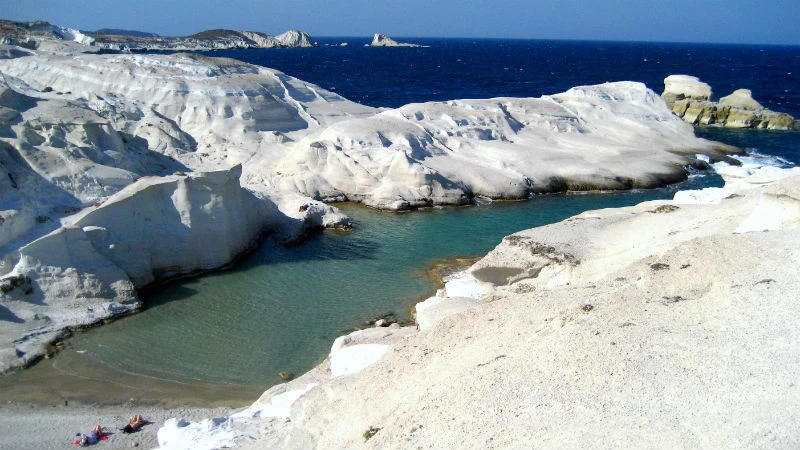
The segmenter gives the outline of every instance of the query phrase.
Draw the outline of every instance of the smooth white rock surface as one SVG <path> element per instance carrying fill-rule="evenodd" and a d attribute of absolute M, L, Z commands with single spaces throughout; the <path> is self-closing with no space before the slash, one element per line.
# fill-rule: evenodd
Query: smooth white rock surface
<path fill-rule="evenodd" d="M 383 209 L 401 209 L 440 204 L 465 204 L 475 196 L 513 199 L 526 198 L 532 193 L 570 190 L 623 189 L 660 186 L 686 178 L 684 166 L 696 162 L 695 153 L 710 153 L 717 157 L 733 150 L 726 146 L 696 138 L 691 127 L 673 114 L 660 97 L 640 83 L 619 82 L 573 88 L 564 93 L 540 98 L 506 98 L 413 104 L 360 119 L 347 120 L 316 129 L 295 143 L 275 169 L 272 182 L 284 191 L 295 191 L 320 200 L 352 200 Z"/>
<path fill-rule="evenodd" d="M 665 88 L 662 95 L 669 103 L 679 100 L 688 99 L 698 101 L 709 101 L 713 100 L 713 92 L 710 86 L 696 77 L 687 75 L 670 75 L 665 78 L 664 83 Z"/>

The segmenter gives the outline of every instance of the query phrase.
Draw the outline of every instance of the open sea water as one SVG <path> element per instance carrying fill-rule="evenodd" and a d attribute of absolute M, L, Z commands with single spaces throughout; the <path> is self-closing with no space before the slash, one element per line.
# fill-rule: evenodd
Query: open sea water
<path fill-rule="evenodd" d="M 27 376 L 40 380 L 68 375 L 78 380 L 110 380 L 120 399 L 134 398 L 146 402 L 161 402 L 180 386 L 198 391 L 193 401 L 253 401 L 258 393 L 279 382 L 278 371 L 305 372 L 325 358 L 335 337 L 362 326 L 374 316 L 390 311 L 407 319 L 414 304 L 435 293 L 438 284 L 426 274 L 433 265 L 453 257 L 479 257 L 495 247 L 506 234 L 562 220 L 584 210 L 631 205 L 647 200 L 671 198 L 676 190 L 721 185 L 720 178 L 712 174 L 692 176 L 687 183 L 662 189 L 621 193 L 541 196 L 524 202 L 499 202 L 470 207 L 437 208 L 409 213 L 383 213 L 348 204 L 340 208 L 354 220 L 353 232 L 323 232 L 301 244 L 287 248 L 265 245 L 236 269 L 173 283 L 142 296 L 147 308 L 140 313 L 75 336 L 57 357 L 15 376 L 0 380 L 0 392 L 13 392 L 5 387 L 24 384 Z M 622 80 L 641 81 L 658 93 L 663 92 L 663 79 L 670 74 L 690 74 L 710 84 L 717 99 L 739 88 L 748 88 L 763 106 L 800 117 L 800 47 L 511 40 L 431 39 L 397 39 L 427 45 L 421 48 L 365 48 L 366 38 L 327 38 L 317 48 L 219 51 L 207 54 L 230 57 L 279 70 L 335 92 L 354 101 L 378 107 L 396 107 L 409 103 L 467 98 L 522 97 L 558 93 L 575 86 Z M 731 130 L 703 128 L 696 134 L 746 149 L 768 164 L 790 166 L 800 163 L 800 131 Z M 67 392 L 49 394 L 95 402 L 97 391 L 81 393 L 82 382 L 75 382 Z M 164 390 L 144 388 L 162 383 Z"/>

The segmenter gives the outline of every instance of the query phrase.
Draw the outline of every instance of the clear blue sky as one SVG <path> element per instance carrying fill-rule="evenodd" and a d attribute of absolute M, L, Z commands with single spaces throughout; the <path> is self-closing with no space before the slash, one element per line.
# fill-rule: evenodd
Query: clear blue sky
<path fill-rule="evenodd" d="M 152 32 L 169 36 L 182 36 L 213 28 L 259 31 L 275 35 L 292 28 L 307 31 L 314 37 L 331 36 L 370 36 L 377 31 L 393 37 L 475 37 L 731 43 L 783 44 L 800 45 L 800 0 L 496 0 L 492 1 L 460 0 L 194 0 L 0 0 L 0 18 L 14 20 L 45 20 L 57 25 L 86 30 L 117 28 Z"/>

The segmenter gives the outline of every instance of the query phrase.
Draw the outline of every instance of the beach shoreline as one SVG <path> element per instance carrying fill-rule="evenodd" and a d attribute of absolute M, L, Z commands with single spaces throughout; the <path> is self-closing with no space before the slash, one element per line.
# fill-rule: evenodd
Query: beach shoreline
<path fill-rule="evenodd" d="M 209 418 L 228 417 L 235 409 L 222 407 L 212 408 L 191 407 L 169 408 L 131 404 L 122 404 L 114 406 L 99 406 L 92 404 L 67 403 L 67 405 L 49 406 L 12 402 L 0 404 L 0 433 L 3 437 L 0 441 L 0 449 L 12 449 L 75 448 L 73 442 L 79 433 L 87 433 L 96 425 L 101 425 L 110 437 L 99 444 L 105 449 L 139 448 L 150 449 L 159 447 L 157 435 L 159 429 L 168 418 L 177 417 L 198 421 Z M 136 433 L 124 434 L 121 430 L 135 414 L 141 415 L 150 423 L 144 426 Z"/>

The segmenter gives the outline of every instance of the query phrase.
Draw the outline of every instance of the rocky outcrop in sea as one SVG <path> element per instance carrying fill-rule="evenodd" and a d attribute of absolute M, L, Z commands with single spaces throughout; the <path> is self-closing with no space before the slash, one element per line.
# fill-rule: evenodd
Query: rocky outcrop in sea
<path fill-rule="evenodd" d="M 366 44 L 365 46 L 376 47 L 421 47 L 421 45 L 410 43 L 401 43 L 394 40 L 388 36 L 384 34 L 379 33 L 375 33 L 372 40 L 370 44 Z"/>
<path fill-rule="evenodd" d="M 662 96 L 667 102 L 672 111 L 687 122 L 700 126 L 716 125 L 731 128 L 757 128 L 783 130 L 800 128 L 800 124 L 791 115 L 770 110 L 764 107 L 752 98 L 752 92 L 747 89 L 739 89 L 717 101 L 713 101 L 713 92 L 709 85 L 692 76 L 682 75 L 671 75 L 664 80 L 665 88 Z"/>

